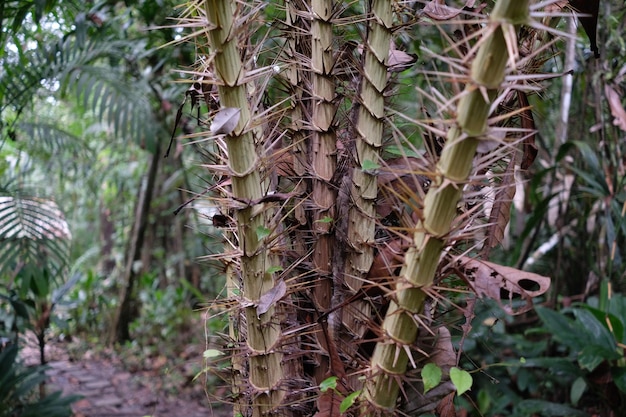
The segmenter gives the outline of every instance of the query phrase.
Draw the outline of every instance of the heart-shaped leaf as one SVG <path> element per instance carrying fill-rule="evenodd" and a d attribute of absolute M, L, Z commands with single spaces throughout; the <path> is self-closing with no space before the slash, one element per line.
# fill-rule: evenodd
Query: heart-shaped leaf
<path fill-rule="evenodd" d="M 430 390 L 438 385 L 441 381 L 442 375 L 442 371 L 440 367 L 433 363 L 429 363 L 424 366 L 421 372 L 422 377 L 424 386 L 424 394 Z"/>
<path fill-rule="evenodd" d="M 450 368 L 450 378 L 455 387 L 457 391 L 457 395 L 460 396 L 466 392 L 466 391 L 470 390 L 473 382 L 472 376 L 467 371 L 460 369 L 456 367 Z"/>

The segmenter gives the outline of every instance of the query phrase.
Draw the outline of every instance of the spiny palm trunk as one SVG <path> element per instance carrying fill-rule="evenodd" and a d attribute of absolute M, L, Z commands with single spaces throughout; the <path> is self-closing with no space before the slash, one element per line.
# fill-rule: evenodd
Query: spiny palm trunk
<path fill-rule="evenodd" d="M 376 170 L 371 168 L 380 164 L 380 152 L 383 142 L 385 107 L 384 91 L 387 86 L 389 77 L 387 66 L 391 42 L 392 12 L 391 2 L 387 0 L 374 0 L 368 13 L 368 30 L 363 51 L 363 70 L 358 98 L 359 105 L 356 109 L 356 120 L 354 145 L 348 146 L 351 169 L 340 185 L 339 192 L 343 198 L 339 200 L 339 208 L 347 211 L 347 215 L 343 222 L 344 228 L 338 236 L 339 246 L 336 250 L 342 255 L 334 267 L 340 271 L 334 277 L 335 299 L 343 300 L 353 298 L 361 290 L 373 263 L 376 223 L 375 202 L 378 196 L 378 180 Z M 363 339 L 368 329 L 368 322 L 372 314 L 372 304 L 367 300 L 355 300 L 347 307 L 339 309 L 337 313 L 344 329 L 341 335 L 345 342 L 341 345 L 345 353 L 353 357 L 357 356 L 358 342 Z M 353 375 L 349 384 L 353 390 L 361 389 L 358 372 Z"/>
<path fill-rule="evenodd" d="M 310 152 L 312 175 L 312 203 L 313 207 L 312 228 L 315 237 L 312 262 L 317 276 L 313 294 L 313 301 L 318 312 L 325 313 L 330 310 L 333 289 L 332 276 L 332 251 L 334 247 L 334 236 L 332 232 L 332 226 L 336 213 L 336 188 L 331 184 L 336 168 L 336 136 L 333 124 L 336 111 L 334 102 L 336 98 L 335 83 L 331 72 L 335 62 L 333 54 L 333 18 L 334 6 L 332 0 L 311 0 L 312 21 L 311 28 L 312 111 L 312 140 Z M 333 348 L 335 336 L 332 325 L 319 332 L 320 347 L 327 352 Z M 326 355 L 320 357 L 321 366 L 317 367 L 315 379 L 320 382 L 328 376 L 332 361 Z"/>
<path fill-rule="evenodd" d="M 247 340 L 244 354 L 248 357 L 249 389 L 253 408 L 253 416 L 260 416 L 272 411 L 282 403 L 286 395 L 282 363 L 283 355 L 280 349 L 281 331 L 274 306 L 270 306 L 267 312 L 258 315 L 256 307 L 262 295 L 271 290 L 275 284 L 273 274 L 269 272 L 271 266 L 268 246 L 261 231 L 267 228 L 269 218 L 258 202 L 264 194 L 259 168 L 259 159 L 255 143 L 255 139 L 251 127 L 252 118 L 245 79 L 246 72 L 242 64 L 234 20 L 235 2 L 220 0 L 206 0 L 204 4 L 208 23 L 208 40 L 214 54 L 215 73 L 220 82 L 218 88 L 222 107 L 240 109 L 240 118 L 233 131 L 227 135 L 228 163 L 231 172 L 232 186 L 232 195 L 235 199 L 251 202 L 247 207 L 235 207 L 239 244 L 241 249 L 240 260 L 242 288 L 242 296 L 249 301 L 249 305 L 244 308 Z"/>
<path fill-rule="evenodd" d="M 391 303 L 382 325 L 383 340 L 376 345 L 371 364 L 372 377 L 367 381 L 366 397 L 375 408 L 390 411 L 394 410 L 402 378 L 407 369 L 411 347 L 417 335 L 418 323 L 416 319 L 422 312 L 427 289 L 431 287 L 444 245 L 457 211 L 457 205 L 461 197 L 463 185 L 469 176 L 478 143 L 486 132 L 490 105 L 503 81 L 507 60 L 515 58 L 509 55 L 507 45 L 514 48 L 516 41 L 512 24 L 526 23 L 529 15 L 528 0 L 499 0 L 490 17 L 490 25 L 484 30 L 485 36 L 471 67 L 471 76 L 458 105 L 456 123 L 450 128 L 434 180 L 425 198 L 423 220 L 417 224 L 413 245 L 406 254 L 404 264 L 396 283 L 397 297 Z"/>

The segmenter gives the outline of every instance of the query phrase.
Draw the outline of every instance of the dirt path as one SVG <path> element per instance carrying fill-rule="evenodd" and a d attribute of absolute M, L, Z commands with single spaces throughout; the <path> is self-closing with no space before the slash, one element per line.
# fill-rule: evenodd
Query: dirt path
<path fill-rule="evenodd" d="M 139 370 L 132 372 L 125 370 L 120 362 L 109 358 L 86 358 L 79 361 L 71 361 L 66 353 L 52 345 L 48 351 L 49 362 L 47 392 L 62 391 L 64 395 L 79 395 L 84 397 L 71 405 L 74 412 L 73 417 L 223 417 L 232 415 L 228 408 L 219 403 L 211 404 L 202 390 L 202 382 L 196 380 L 190 384 L 180 378 L 179 374 L 167 372 L 167 364 L 163 364 L 156 370 L 147 371 Z M 37 355 L 33 348 L 26 346 L 21 354 L 27 364 L 37 363 Z"/>

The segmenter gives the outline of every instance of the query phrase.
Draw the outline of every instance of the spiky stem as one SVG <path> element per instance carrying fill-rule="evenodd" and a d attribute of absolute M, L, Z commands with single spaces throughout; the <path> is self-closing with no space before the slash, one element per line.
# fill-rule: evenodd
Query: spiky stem
<path fill-rule="evenodd" d="M 383 136 L 384 112 L 385 99 L 383 94 L 388 79 L 387 64 L 390 49 L 392 18 L 392 9 L 390 0 L 373 0 L 367 42 L 364 51 L 365 57 L 364 74 L 360 94 L 360 104 L 356 128 L 357 135 L 356 148 L 356 167 L 353 176 L 348 226 L 348 241 L 354 247 L 348 253 L 345 270 L 345 283 L 354 293 L 361 288 L 364 277 L 370 269 L 373 259 L 373 244 L 375 236 L 375 210 L 374 203 L 378 193 L 376 173 L 369 170 L 358 168 L 364 164 L 377 164 Z"/>
<path fill-rule="evenodd" d="M 236 217 L 239 242 L 242 252 L 240 260 L 243 290 L 243 297 L 250 303 L 245 309 L 247 328 L 247 353 L 249 357 L 249 379 L 252 398 L 252 416 L 263 416 L 281 404 L 286 392 L 281 387 L 284 378 L 281 364 L 283 356 L 279 349 L 280 337 L 280 326 L 275 323 L 275 310 L 272 306 L 266 313 L 258 315 L 255 306 L 262 295 L 274 287 L 274 278 L 267 271 L 271 267 L 268 254 L 269 250 L 257 232 L 266 226 L 266 219 L 262 209 L 252 206 L 236 209 Z M 233 131 L 225 138 L 229 156 L 228 162 L 231 172 L 233 197 L 246 201 L 259 200 L 263 195 L 259 165 L 253 134 L 250 128 L 251 116 L 244 78 L 245 71 L 241 59 L 241 52 L 237 46 L 237 31 L 233 24 L 235 6 L 234 1 L 218 0 L 206 0 L 204 4 L 208 23 L 207 33 L 211 49 L 215 56 L 214 60 L 215 72 L 220 79 L 218 88 L 222 106 L 240 109 L 240 119 Z"/>
<path fill-rule="evenodd" d="M 332 24 L 333 0 L 312 0 L 311 5 L 312 14 L 311 39 L 312 96 L 313 101 L 312 118 L 313 131 L 312 138 L 311 161 L 313 180 L 312 198 L 314 207 L 313 220 L 313 230 L 316 236 L 313 255 L 313 263 L 319 278 L 312 294 L 318 310 L 325 312 L 330 308 L 332 294 L 331 269 L 333 241 L 331 233 L 331 226 L 335 216 L 336 191 L 330 183 L 336 168 L 336 136 L 333 126 L 336 109 L 334 102 L 336 95 L 334 82 L 331 72 L 334 65 L 333 48 L 333 28 Z M 325 378 L 326 370 L 320 365 L 316 379 Z"/>
<path fill-rule="evenodd" d="M 423 289 L 432 285 L 439 260 L 462 194 L 461 190 L 471 171 L 473 158 L 478 144 L 487 129 L 487 117 L 496 89 L 501 86 L 506 65 L 515 41 L 511 24 L 525 23 L 529 16 L 528 0 L 499 0 L 490 17 L 491 22 L 485 30 L 485 37 L 472 64 L 470 76 L 471 80 L 467 85 L 458 105 L 456 123 L 448 132 L 447 140 L 437 167 L 437 174 L 425 198 L 423 220 L 418 223 L 414 236 L 414 245 L 405 256 L 405 261 L 396 285 L 396 299 L 392 301 L 382 326 L 382 341 L 377 343 L 371 362 L 372 375 L 366 385 L 365 396 L 374 407 L 384 410 L 393 410 L 398 396 L 400 380 L 407 368 L 409 347 L 415 340 L 418 328 L 416 316 L 421 314 L 426 295 Z"/>
<path fill-rule="evenodd" d="M 343 201 L 348 207 L 346 238 L 342 249 L 345 255 L 340 276 L 335 276 L 336 285 L 345 285 L 350 297 L 360 290 L 373 262 L 376 219 L 375 202 L 378 192 L 376 171 L 364 168 L 379 163 L 379 155 L 383 139 L 383 132 L 385 99 L 383 94 L 388 82 L 387 64 L 390 50 L 392 19 L 392 3 L 388 0 L 374 0 L 368 13 L 368 30 L 364 51 L 364 66 L 358 100 L 359 104 L 355 129 L 356 135 L 353 166 L 352 179 L 347 185 L 345 192 L 350 198 Z M 372 304 L 364 300 L 355 300 L 349 308 L 338 310 L 342 323 L 350 332 L 341 332 L 346 342 L 345 346 L 354 348 L 353 341 L 362 339 L 367 331 L 366 318 L 371 316 Z M 355 374 L 352 383 L 353 388 L 361 387 L 362 383 Z M 340 296 L 345 290 L 335 290 Z"/>

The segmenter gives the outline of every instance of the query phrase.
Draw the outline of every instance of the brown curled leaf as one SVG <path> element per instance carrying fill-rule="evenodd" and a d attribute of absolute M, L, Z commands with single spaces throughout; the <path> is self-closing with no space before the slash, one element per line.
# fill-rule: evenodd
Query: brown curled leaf
<path fill-rule="evenodd" d="M 550 278 L 533 273 L 506 266 L 462 256 L 458 259 L 459 266 L 464 276 L 479 297 L 486 297 L 496 300 L 507 314 L 520 314 L 532 309 L 532 298 L 546 293 L 550 286 Z M 524 305 L 514 305 L 513 301 L 517 298 L 525 301 Z M 508 294 L 508 303 L 503 303 L 501 297 L 503 292 Z"/>
<path fill-rule="evenodd" d="M 462 12 L 463 12 L 464 8 L 456 8 L 445 5 L 445 0 L 432 0 L 424 7 L 423 11 L 426 15 L 433 19 L 438 20 L 448 20 L 452 19 L 456 17 Z M 467 0 L 465 3 L 465 8 L 470 8 L 474 6 L 475 0 Z"/>
<path fill-rule="evenodd" d="M 274 287 L 262 295 L 259 300 L 257 307 L 257 315 L 259 316 L 265 313 L 281 299 L 285 296 L 287 290 L 287 286 L 284 280 L 279 280 Z"/>

